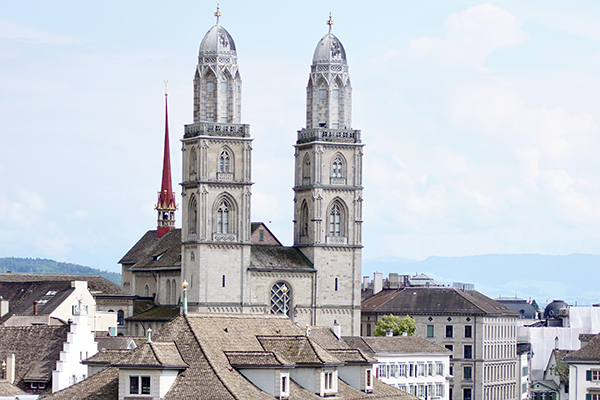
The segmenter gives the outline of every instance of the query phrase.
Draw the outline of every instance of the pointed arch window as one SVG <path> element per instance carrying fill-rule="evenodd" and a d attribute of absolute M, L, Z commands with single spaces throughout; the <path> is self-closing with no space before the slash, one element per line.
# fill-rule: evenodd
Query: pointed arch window
<path fill-rule="evenodd" d="M 171 304 L 176 304 L 178 303 L 177 298 L 177 283 L 175 279 L 174 278 L 171 282 Z"/>
<path fill-rule="evenodd" d="M 329 224 L 329 236 L 341 236 L 341 218 L 342 214 L 339 203 L 335 203 L 331 208 L 329 218 L 330 219 Z"/>
<path fill-rule="evenodd" d="M 301 209 L 301 219 L 300 236 L 307 237 L 308 235 L 308 226 L 309 222 L 308 215 L 308 207 L 306 202 L 304 202 Z"/>
<path fill-rule="evenodd" d="M 341 157 L 342 156 L 337 155 L 334 159 L 332 166 L 332 177 L 337 178 L 343 178 L 343 161 Z"/>
<path fill-rule="evenodd" d="M 231 160 L 229 152 L 227 150 L 223 150 L 220 154 L 219 159 L 219 172 L 224 173 L 230 173 Z"/>
<path fill-rule="evenodd" d="M 310 157 L 307 153 L 304 159 L 302 170 L 303 184 L 303 185 L 307 185 L 310 184 L 311 174 L 311 164 Z"/>
<path fill-rule="evenodd" d="M 230 209 L 226 201 L 222 200 L 219 205 L 217 212 L 217 233 L 227 234 L 231 232 L 229 232 L 229 217 L 230 217 L 229 213 Z"/>
<path fill-rule="evenodd" d="M 271 314 L 282 314 L 286 316 L 289 316 L 291 302 L 290 301 L 291 297 L 291 293 L 290 286 L 284 282 L 277 282 L 271 287 L 270 306 L 270 310 Z"/>
<path fill-rule="evenodd" d="M 198 213 L 197 208 L 197 203 L 195 197 L 191 197 L 193 198 L 190 201 L 189 207 L 188 224 L 188 233 L 191 234 L 196 234 L 197 232 Z"/>
<path fill-rule="evenodd" d="M 149 297 L 149 288 L 148 284 L 145 284 L 144 289 L 144 297 Z"/>
<path fill-rule="evenodd" d="M 168 279 L 166 282 L 166 290 L 165 303 L 168 304 L 172 304 L 171 301 L 171 281 Z"/>
<path fill-rule="evenodd" d="M 194 175 L 196 174 L 197 162 L 198 162 L 196 148 L 192 147 L 190 155 L 189 172 L 190 175 Z"/>

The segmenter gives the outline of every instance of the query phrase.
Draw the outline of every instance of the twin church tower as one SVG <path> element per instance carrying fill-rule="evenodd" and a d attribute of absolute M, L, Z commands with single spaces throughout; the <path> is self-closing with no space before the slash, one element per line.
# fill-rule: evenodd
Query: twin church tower
<path fill-rule="evenodd" d="M 329 31 L 319 42 L 314 53 L 307 89 L 306 128 L 299 130 L 295 147 L 294 223 L 294 243 L 292 247 L 283 246 L 264 224 L 251 222 L 251 170 L 252 140 L 249 125 L 241 123 L 241 80 L 235 43 L 232 37 L 220 24 L 221 13 L 216 12 L 217 22 L 207 33 L 201 43 L 194 79 L 194 123 L 186 126 L 183 139 L 182 210 L 182 229 L 165 229 L 175 224 L 164 221 L 165 211 L 158 204 L 159 228 L 146 234 L 121 261 L 123 268 L 123 284 L 136 294 L 153 295 L 157 303 L 165 305 L 181 304 L 181 282 L 187 281 L 188 312 L 260 314 L 284 314 L 301 325 L 341 325 L 344 335 L 360 335 L 360 293 L 362 233 L 362 145 L 359 131 L 351 128 L 351 88 L 346 55 L 343 45 L 331 30 L 333 22 L 329 17 Z M 179 259 L 172 255 L 179 252 Z"/>

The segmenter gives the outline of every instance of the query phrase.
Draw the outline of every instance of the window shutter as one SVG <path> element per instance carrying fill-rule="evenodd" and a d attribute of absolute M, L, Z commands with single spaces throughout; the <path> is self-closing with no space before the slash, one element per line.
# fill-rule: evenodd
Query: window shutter
<path fill-rule="evenodd" d="M 592 372 L 591 370 L 587 370 L 586 373 L 586 381 L 591 381 L 592 379 Z"/>
<path fill-rule="evenodd" d="M 590 393 L 586 394 L 586 400 L 592 400 L 592 394 L 588 394 Z"/>

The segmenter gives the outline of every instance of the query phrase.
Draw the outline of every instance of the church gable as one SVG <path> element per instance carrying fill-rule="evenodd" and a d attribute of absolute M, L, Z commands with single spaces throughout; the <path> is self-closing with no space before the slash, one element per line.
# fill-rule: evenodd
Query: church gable
<path fill-rule="evenodd" d="M 277 245 L 281 246 L 281 243 L 275 236 L 266 226 L 263 222 L 251 222 L 251 241 L 253 245 Z"/>

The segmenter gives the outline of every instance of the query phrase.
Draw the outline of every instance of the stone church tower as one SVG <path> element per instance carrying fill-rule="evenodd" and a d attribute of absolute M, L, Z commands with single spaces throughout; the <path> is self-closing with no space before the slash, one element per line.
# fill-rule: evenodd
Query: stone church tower
<path fill-rule="evenodd" d="M 247 270 L 251 249 L 250 227 L 251 163 L 251 140 L 248 125 L 240 123 L 241 113 L 241 78 L 238 70 L 236 47 L 232 37 L 219 23 L 221 13 L 216 10 L 217 23 L 206 34 L 201 44 L 194 80 L 194 123 L 186 126 L 183 142 L 182 207 L 183 228 L 182 232 L 181 279 L 188 282 L 188 305 L 190 312 L 243 312 L 244 304 L 249 304 L 249 276 Z"/>
<path fill-rule="evenodd" d="M 360 139 L 360 131 L 351 128 L 351 88 L 345 51 L 341 42 L 331 31 L 333 21 L 329 18 L 329 31 L 318 43 L 314 53 L 307 90 L 307 117 L 306 128 L 298 132 L 295 155 L 294 244 L 312 262 L 316 269 L 315 302 L 317 306 L 316 325 L 332 325 L 336 321 L 344 326 L 352 328 L 352 335 L 359 335 L 360 317 L 360 293 L 362 233 L 362 165 L 363 145 Z"/>

